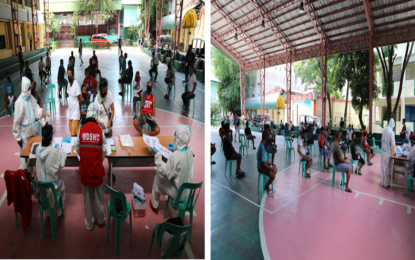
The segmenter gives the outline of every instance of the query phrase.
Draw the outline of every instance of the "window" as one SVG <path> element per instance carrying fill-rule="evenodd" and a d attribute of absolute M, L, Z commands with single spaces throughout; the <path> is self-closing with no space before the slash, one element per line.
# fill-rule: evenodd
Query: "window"
<path fill-rule="evenodd" d="M 0 35 L 0 49 L 6 49 L 6 46 L 5 35 Z"/>
<path fill-rule="evenodd" d="M 390 46 L 385 46 L 387 47 L 382 47 L 383 53 L 386 59 L 387 57 L 388 59 L 388 50 L 386 49 Z M 395 48 L 392 48 L 392 58 L 395 54 Z"/>

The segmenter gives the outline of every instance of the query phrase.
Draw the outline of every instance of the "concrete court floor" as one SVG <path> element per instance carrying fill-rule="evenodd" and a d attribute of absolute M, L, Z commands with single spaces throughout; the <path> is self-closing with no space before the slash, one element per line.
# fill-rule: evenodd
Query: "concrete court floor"
<path fill-rule="evenodd" d="M 252 149 L 251 142 L 248 155 L 243 156 L 241 167 L 248 175 L 240 180 L 235 178 L 236 163 L 233 163 L 232 180 L 224 176 L 225 157 L 220 151 L 220 140 L 217 127 L 211 127 L 211 142 L 216 144 L 217 151 L 213 157 L 216 162 L 211 171 L 211 216 L 212 257 L 243 259 L 389 259 L 397 257 L 401 259 L 412 259 L 415 252 L 412 241 L 415 237 L 415 217 L 413 213 L 415 206 L 415 192 L 405 198 L 404 189 L 395 188 L 390 192 L 380 186 L 380 154 L 375 157 L 373 166 L 363 166 L 363 176 L 352 175 L 350 187 L 355 191 L 351 194 L 339 190 L 340 174 L 336 175 L 335 187 L 331 187 L 332 170 L 323 170 L 322 165 L 318 166 L 318 153 L 313 151 L 312 179 L 303 179 L 298 175 L 299 157 L 297 152 L 294 158 L 286 157 L 282 136 L 277 137 L 278 151 L 274 160 L 278 169 L 277 177 L 274 182 L 275 197 L 265 196 L 261 198 L 261 194 L 257 190 L 256 150 Z M 255 132 L 256 140 L 255 145 L 257 148 L 260 138 L 260 133 Z M 235 150 L 239 151 L 239 143 L 233 143 Z M 397 178 L 397 182 L 403 182 L 403 178 Z M 298 147 L 295 139 L 293 146 Z"/>
<path fill-rule="evenodd" d="M 161 223 L 172 217 L 177 216 L 178 212 L 170 205 L 166 215 L 166 219 L 162 219 L 167 199 L 162 196 L 159 207 L 159 214 L 155 215 L 146 204 L 146 218 L 132 218 L 133 231 L 131 236 L 129 232 L 129 219 L 122 223 L 120 255 L 116 255 L 115 224 L 111 220 L 109 232 L 108 244 L 105 246 L 105 226 L 95 226 L 93 231 L 87 231 L 84 224 L 84 215 L 83 199 L 78 168 L 62 168 L 61 175 L 66 185 L 65 213 L 66 217 L 57 220 L 57 240 L 52 242 L 50 220 L 44 216 L 44 239 L 40 240 L 40 220 L 39 209 L 36 199 L 32 198 L 33 204 L 31 225 L 32 229 L 26 233 L 22 231 L 20 214 L 18 220 L 20 226 L 16 229 L 15 225 L 13 205 L 7 206 L 5 181 L 0 181 L 0 221 L 3 228 L 0 237 L 1 258 L 160 258 L 160 252 L 154 244 L 150 257 L 148 253 L 152 231 L 156 223 Z M 187 124 L 192 128 L 192 134 L 190 144 L 192 150 L 195 154 L 195 164 L 193 182 L 204 181 L 204 148 L 204 138 L 196 138 L 204 135 L 204 124 L 196 120 L 182 116 L 176 105 L 171 105 L 171 109 L 166 108 L 163 102 L 157 102 L 157 116 L 161 131 L 160 136 L 173 136 L 176 124 Z M 144 188 L 147 200 L 151 198 L 152 183 L 156 173 L 153 167 L 146 168 L 118 168 L 113 170 L 118 179 L 114 183 L 114 189 L 124 192 L 127 199 L 131 200 L 132 183 L 136 182 Z M 0 180 L 3 178 L 5 170 L 14 170 L 18 168 L 19 162 L 18 146 L 12 134 L 12 128 L 13 118 L 8 119 L 3 116 L 0 120 L 0 141 L 3 149 L 0 149 Z M 204 258 L 205 233 L 204 228 L 205 212 L 204 208 L 205 192 L 203 184 L 194 210 L 192 242 L 187 244 L 182 258 Z M 115 106 L 116 118 L 114 129 L 114 136 L 121 134 L 138 135 L 133 126 L 131 107 L 131 103 L 122 101 L 120 96 L 116 95 Z M 69 136 L 67 104 L 62 100 L 57 106 L 57 115 L 53 117 L 51 122 L 54 127 L 54 136 Z M 148 56 L 137 52 L 135 62 L 144 66 L 149 63 Z M 115 55 L 108 54 L 105 58 L 108 65 L 114 63 Z M 118 74 L 112 74 L 109 82 L 117 82 Z M 114 93 L 119 91 L 118 86 L 113 83 L 111 89 Z M 64 50 L 59 50 L 60 56 L 53 58 L 57 60 L 64 55 Z M 155 88 L 157 95 L 162 96 L 160 88 Z M 189 223 L 188 212 L 183 223 Z M 105 170 L 108 171 L 108 162 L 104 161 Z M 80 70 L 75 72 L 76 80 L 80 74 Z M 106 192 L 105 201 L 109 201 L 109 196 Z M 104 178 L 104 182 L 108 182 L 108 178 Z M 109 71 L 105 73 L 110 77 Z M 158 100 L 164 100 L 161 96 Z"/>
<path fill-rule="evenodd" d="M 172 112 L 178 114 L 182 114 L 183 102 L 180 95 L 185 91 L 181 83 L 185 78 L 184 74 L 180 72 L 176 72 L 176 93 L 168 100 L 164 99 L 164 95 L 166 94 L 167 86 L 164 81 L 168 65 L 160 62 L 158 69 L 158 76 L 156 84 L 153 81 L 153 93 L 156 97 L 157 108 Z M 125 93 L 123 98 L 117 93 L 121 91 L 121 86 L 118 82 L 119 76 L 118 49 L 114 47 L 109 49 L 100 49 L 96 51 L 102 76 L 106 78 L 109 82 L 109 89 L 113 94 L 115 101 L 130 104 L 132 103 L 132 98 L 129 98 Z M 51 76 L 48 84 L 54 84 L 58 88 L 57 77 L 60 59 L 63 59 L 65 69 L 67 68 L 68 60 L 72 50 L 76 59 L 75 74 L 75 78 L 80 85 L 85 77 L 84 71 L 89 65 L 89 59 L 93 56 L 91 48 L 84 49 L 83 58 L 84 63 L 81 67 L 77 49 L 67 48 L 55 50 L 51 55 L 52 63 Z M 150 64 L 150 56 L 140 51 L 138 47 L 129 47 L 123 47 L 123 51 L 128 53 L 128 60 L 131 60 L 135 77 L 135 72 L 139 69 L 142 80 L 142 86 L 145 88 L 147 82 L 150 78 L 149 74 Z M 202 123 L 204 122 L 205 95 L 205 87 L 203 82 L 197 81 L 196 98 L 196 104 L 193 116 L 193 102 L 191 102 L 189 117 L 190 117 Z M 37 90 L 43 101 L 46 100 L 46 87 L 40 88 L 40 79 L 38 73 L 38 61 L 29 66 L 35 77 L 37 84 Z M 0 86 L 0 117 L 6 115 L 7 112 L 4 107 L 4 93 L 3 88 L 6 80 L 5 75 L 1 75 Z M 16 88 L 15 93 L 16 98 L 21 92 L 20 72 L 16 72 L 10 76 Z"/>

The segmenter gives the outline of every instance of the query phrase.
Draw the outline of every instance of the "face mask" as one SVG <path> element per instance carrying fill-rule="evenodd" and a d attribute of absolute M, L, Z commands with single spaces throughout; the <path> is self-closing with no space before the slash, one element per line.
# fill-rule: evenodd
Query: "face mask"
<path fill-rule="evenodd" d="M 7 80 L 10 81 L 11 77 L 7 77 Z"/>
<path fill-rule="evenodd" d="M 188 71 L 188 74 L 191 74 L 192 72 L 192 70 L 190 68 Z"/>
<path fill-rule="evenodd" d="M 68 77 L 68 81 L 72 84 L 73 80 L 73 77 Z"/>
<path fill-rule="evenodd" d="M 351 130 L 351 127 L 349 127 L 349 130 Z"/>
<path fill-rule="evenodd" d="M 101 93 L 101 97 L 104 98 L 106 97 L 107 93 Z"/>
<path fill-rule="evenodd" d="M 147 86 L 147 92 L 150 93 L 151 93 L 152 89 L 152 87 L 151 86 Z"/>
<path fill-rule="evenodd" d="M 168 68 L 171 69 L 171 65 L 168 65 Z"/>

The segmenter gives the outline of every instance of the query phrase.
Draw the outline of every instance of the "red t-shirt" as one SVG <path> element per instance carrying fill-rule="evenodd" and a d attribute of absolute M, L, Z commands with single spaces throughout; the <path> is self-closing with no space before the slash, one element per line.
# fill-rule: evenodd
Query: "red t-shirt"
<path fill-rule="evenodd" d="M 320 135 L 319 139 L 318 140 L 319 150 L 325 149 L 324 148 L 324 144 L 326 139 L 324 135 Z"/>
<path fill-rule="evenodd" d="M 94 94 L 95 92 L 95 86 L 96 82 L 97 82 L 95 78 L 91 76 L 89 76 L 89 80 L 86 76 L 85 78 L 83 82 L 83 84 L 88 88 L 89 86 Z"/>
<path fill-rule="evenodd" d="M 149 115 L 153 116 L 153 110 L 154 96 L 151 94 L 146 96 L 146 100 L 144 102 L 145 104 L 143 108 L 143 113 L 146 114 L 151 114 Z"/>
<path fill-rule="evenodd" d="M 363 148 L 365 149 L 369 147 L 369 143 L 368 145 L 367 140 L 364 136 L 363 141 Z"/>
<path fill-rule="evenodd" d="M 75 57 L 74 56 L 70 56 L 69 61 L 73 61 L 70 63 L 74 64 L 75 62 Z"/>
<path fill-rule="evenodd" d="M 225 130 L 221 127 L 219 130 L 220 137 L 223 137 L 225 134 Z"/>

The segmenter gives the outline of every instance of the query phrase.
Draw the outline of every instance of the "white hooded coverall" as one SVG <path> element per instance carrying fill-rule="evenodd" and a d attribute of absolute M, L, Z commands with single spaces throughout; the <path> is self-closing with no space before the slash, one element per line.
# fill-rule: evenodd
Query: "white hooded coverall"
<path fill-rule="evenodd" d="M 14 117 L 13 127 L 12 132 L 17 142 L 22 141 L 22 145 L 19 150 L 20 154 L 27 144 L 30 138 L 36 135 L 35 127 L 34 122 L 42 117 L 43 109 L 39 107 L 35 99 L 31 96 L 31 92 L 29 89 L 31 85 L 30 81 L 27 77 L 23 77 L 21 85 L 22 87 L 22 93 L 18 98 L 15 104 Z M 20 165 L 19 169 L 27 169 L 27 163 L 24 158 L 20 158 Z"/>
<path fill-rule="evenodd" d="M 65 186 L 63 181 L 60 177 L 60 171 L 65 165 L 67 155 L 64 149 L 60 147 L 55 148 L 50 145 L 46 147 L 39 146 L 36 151 L 37 156 L 36 159 L 36 174 L 38 181 L 45 183 L 53 183 L 57 193 L 61 192 L 63 204 L 65 199 Z M 57 216 L 60 216 L 62 213 L 62 209 L 59 203 L 57 209 Z M 48 212 L 45 213 L 48 214 Z"/>
<path fill-rule="evenodd" d="M 381 163 L 381 185 L 384 187 L 388 187 L 390 183 L 390 177 L 391 161 L 390 156 L 395 153 L 396 148 L 395 141 L 395 135 L 393 129 L 395 127 L 395 123 L 393 118 L 391 118 L 388 125 L 384 130 L 382 136 L 382 140 Z"/>
<path fill-rule="evenodd" d="M 86 229 L 91 231 L 94 227 L 94 212 L 97 219 L 98 224 L 100 225 L 105 223 L 106 219 L 104 211 L 104 202 L 103 183 L 99 186 L 95 187 L 91 187 L 85 186 L 81 184 L 84 201 L 84 208 L 86 217 L 84 221 Z M 94 102 L 89 104 L 87 111 L 87 118 L 95 118 L 95 120 L 97 116 Z M 104 161 L 105 157 L 107 153 L 107 142 L 103 130 L 102 134 L 103 138 L 102 149 L 102 160 Z M 79 130 L 76 145 L 76 151 L 79 156 L 80 152 Z"/>
<path fill-rule="evenodd" d="M 176 127 L 174 138 L 174 143 L 177 150 L 171 154 L 166 164 L 162 159 L 162 154 L 159 152 L 155 154 L 155 162 L 158 172 L 154 178 L 151 201 L 153 206 L 157 209 L 159 205 L 160 195 L 167 195 L 172 198 L 175 199 L 182 184 L 186 182 L 192 183 L 193 177 L 194 160 L 193 155 L 190 149 L 187 148 L 190 140 L 190 128 L 186 125 L 181 124 Z"/>

